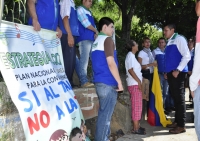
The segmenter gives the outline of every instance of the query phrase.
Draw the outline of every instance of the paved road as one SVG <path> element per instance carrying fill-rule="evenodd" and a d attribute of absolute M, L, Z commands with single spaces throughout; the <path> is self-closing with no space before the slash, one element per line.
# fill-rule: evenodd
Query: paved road
<path fill-rule="evenodd" d="M 141 126 L 146 128 L 147 135 L 137 135 L 129 133 L 128 133 L 122 137 L 117 139 L 116 141 L 198 141 L 195 131 L 194 126 L 194 124 L 192 120 L 193 113 L 193 109 L 189 108 L 188 107 L 186 111 L 187 113 L 186 124 L 186 131 L 185 133 L 177 134 L 169 134 L 169 128 L 165 128 L 160 126 L 151 126 L 146 122 L 148 121 L 143 121 L 141 124 Z M 188 89 L 186 89 L 186 101 L 187 107 L 192 103 L 190 102 L 188 102 Z M 174 116 L 174 112 L 173 112 L 166 118 L 170 118 L 172 121 L 173 123 Z"/>

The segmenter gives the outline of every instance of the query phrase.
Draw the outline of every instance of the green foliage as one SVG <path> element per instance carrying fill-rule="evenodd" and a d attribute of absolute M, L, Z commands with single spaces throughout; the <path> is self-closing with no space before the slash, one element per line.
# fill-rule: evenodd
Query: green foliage
<path fill-rule="evenodd" d="M 3 18 L 1 19 L 5 20 L 18 23 L 25 24 L 27 23 L 27 17 L 26 4 L 26 0 L 4 0 L 4 5 Z"/>
<path fill-rule="evenodd" d="M 109 6 L 106 2 L 101 1 L 101 2 L 94 4 L 91 9 L 92 13 L 96 20 L 96 24 L 98 28 L 98 22 L 100 19 L 101 18 L 105 16 L 109 17 L 113 19 L 115 23 L 116 37 L 116 46 L 118 54 L 118 59 L 120 72 L 125 72 L 125 68 L 124 64 L 126 55 L 127 53 L 125 49 L 124 50 L 124 46 L 126 42 L 127 41 L 122 38 L 122 15 L 121 11 L 117 5 L 113 2 L 109 3 L 113 6 Z M 153 49 L 157 47 L 157 42 L 158 38 L 162 37 L 162 32 L 155 27 L 148 24 L 143 24 L 140 19 L 136 16 L 133 16 L 131 24 L 130 37 L 130 39 L 135 40 L 139 45 L 139 50 L 143 49 L 142 48 L 142 39 L 147 36 L 148 37 L 151 39 L 152 43 L 151 49 Z"/>
<path fill-rule="evenodd" d="M 152 25 L 155 25 L 160 28 L 163 28 L 164 25 L 168 23 L 172 23 L 176 24 L 177 28 L 177 32 L 187 37 L 188 38 L 195 35 L 197 17 L 195 11 L 195 0 L 170 0 L 166 1 L 160 0 L 142 0 L 138 1 L 137 6 L 135 10 L 135 14 L 141 19 L 143 23 L 148 23 Z"/>
<path fill-rule="evenodd" d="M 121 12 L 117 5 L 115 4 L 114 4 L 112 9 L 108 9 L 110 8 L 102 1 L 100 2 L 99 2 L 93 5 L 91 9 L 93 15 L 96 21 L 97 28 L 98 26 L 98 21 L 103 17 L 110 17 L 114 20 L 115 24 L 115 29 L 116 29 L 120 30 L 122 26 L 121 13 Z"/>

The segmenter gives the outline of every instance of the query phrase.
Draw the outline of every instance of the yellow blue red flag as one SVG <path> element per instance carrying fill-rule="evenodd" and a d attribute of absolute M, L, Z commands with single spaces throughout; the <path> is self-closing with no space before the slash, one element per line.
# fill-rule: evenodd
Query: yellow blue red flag
<path fill-rule="evenodd" d="M 157 67 L 154 67 L 154 72 L 153 77 L 152 88 L 150 94 L 149 108 L 148 113 L 148 120 L 147 118 L 148 123 L 152 126 L 161 126 L 166 127 L 167 124 L 171 124 L 172 123 L 170 119 L 167 120 L 165 116 L 164 111 L 163 104 L 162 93 L 158 71 Z"/>

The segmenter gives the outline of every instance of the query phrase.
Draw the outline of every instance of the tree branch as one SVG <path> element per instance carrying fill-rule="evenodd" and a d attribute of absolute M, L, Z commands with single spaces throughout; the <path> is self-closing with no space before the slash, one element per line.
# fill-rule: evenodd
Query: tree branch
<path fill-rule="evenodd" d="M 119 7 L 122 11 L 122 3 L 120 3 L 120 0 L 113 0 Z"/>
<path fill-rule="evenodd" d="M 135 5 L 137 0 L 132 0 L 131 2 L 131 6 L 129 12 L 128 13 L 128 17 L 131 18 L 133 16 L 135 8 Z"/>

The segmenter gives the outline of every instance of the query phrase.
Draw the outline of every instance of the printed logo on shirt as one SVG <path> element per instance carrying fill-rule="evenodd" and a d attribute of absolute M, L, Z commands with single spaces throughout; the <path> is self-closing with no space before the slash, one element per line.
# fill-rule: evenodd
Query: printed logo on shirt
<path fill-rule="evenodd" d="M 98 43 L 95 44 L 94 45 L 93 43 L 92 48 L 96 48 L 98 45 Z"/>

